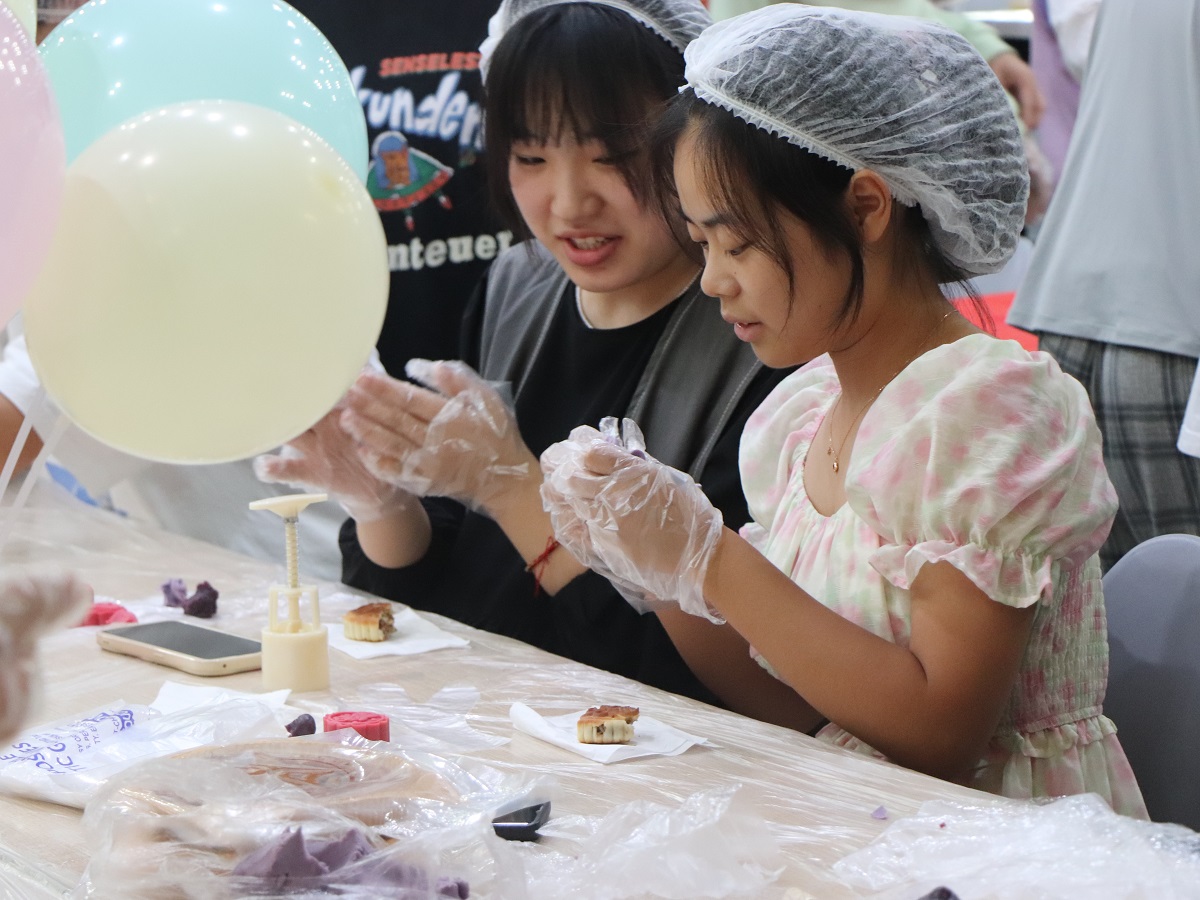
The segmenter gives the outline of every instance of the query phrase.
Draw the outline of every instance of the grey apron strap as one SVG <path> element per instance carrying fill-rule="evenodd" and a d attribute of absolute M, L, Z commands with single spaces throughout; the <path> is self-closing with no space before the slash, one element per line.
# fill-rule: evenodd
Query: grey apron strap
<path fill-rule="evenodd" d="M 506 250 L 493 264 L 489 271 L 481 340 L 480 375 L 491 381 L 507 381 L 513 386 L 513 396 L 519 395 L 550 329 L 554 307 L 569 283 L 566 275 L 546 249 L 536 241 L 531 240 Z"/>
<path fill-rule="evenodd" d="M 678 304 L 649 362 L 626 414 L 642 427 L 649 452 L 662 461 L 689 474 L 698 481 L 716 443 L 761 365 L 750 346 L 738 340 L 729 325 L 721 319 L 718 302 L 702 294 L 697 283 Z"/>
<path fill-rule="evenodd" d="M 721 319 L 718 303 L 701 292 L 696 282 L 675 307 L 624 414 L 637 421 L 646 437 L 648 451 L 663 462 L 688 473 L 698 481 L 716 443 L 760 366 L 750 346 L 738 340 L 729 326 Z M 534 240 L 505 250 L 489 271 L 481 345 L 480 374 L 491 382 L 508 382 L 518 397 L 547 337 L 555 307 L 567 289 L 570 281 L 549 252 Z"/>

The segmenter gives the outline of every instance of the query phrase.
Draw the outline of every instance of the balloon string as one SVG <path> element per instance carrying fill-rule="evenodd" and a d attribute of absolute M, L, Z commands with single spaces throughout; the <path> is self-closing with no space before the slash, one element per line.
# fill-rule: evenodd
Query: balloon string
<path fill-rule="evenodd" d="M 46 396 L 44 389 L 39 385 L 36 393 L 28 407 L 0 475 L 0 503 L 7 492 L 18 460 L 26 444 L 31 431 L 33 420 L 40 410 Z"/>
<path fill-rule="evenodd" d="M 11 507 L 4 508 L 0 517 L 0 556 L 4 553 L 18 512 L 23 508 L 35 484 L 45 469 L 45 462 L 61 437 L 70 425 L 70 421 L 65 414 L 60 413 L 49 433 L 44 439 L 44 444 L 34 461 Z"/>

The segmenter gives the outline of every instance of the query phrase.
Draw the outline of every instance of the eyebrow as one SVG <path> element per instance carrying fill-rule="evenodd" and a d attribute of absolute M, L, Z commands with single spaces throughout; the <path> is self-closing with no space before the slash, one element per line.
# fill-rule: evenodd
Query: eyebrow
<path fill-rule="evenodd" d="M 723 226 L 728 226 L 733 224 L 733 217 L 727 213 L 717 213 L 699 223 L 699 226 L 705 228 L 713 228 Z M 697 224 L 686 215 L 681 208 L 680 213 L 686 223 L 695 225 Z"/>
<path fill-rule="evenodd" d="M 564 142 L 565 129 L 559 128 L 557 137 L 546 134 L 535 134 L 531 133 L 519 134 L 513 134 L 512 143 L 531 143 L 541 145 L 550 145 L 561 146 Z M 602 138 L 592 133 L 576 134 L 572 133 L 574 142 L 584 144 L 594 141 L 603 143 Z"/>

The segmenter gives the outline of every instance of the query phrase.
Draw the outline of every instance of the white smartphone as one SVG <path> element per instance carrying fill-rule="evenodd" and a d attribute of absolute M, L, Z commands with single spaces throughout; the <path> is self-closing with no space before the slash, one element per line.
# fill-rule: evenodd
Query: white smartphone
<path fill-rule="evenodd" d="M 261 642 L 181 621 L 170 620 L 111 628 L 97 632 L 97 640 L 102 649 L 131 656 L 200 676 L 216 676 L 261 669 Z"/>

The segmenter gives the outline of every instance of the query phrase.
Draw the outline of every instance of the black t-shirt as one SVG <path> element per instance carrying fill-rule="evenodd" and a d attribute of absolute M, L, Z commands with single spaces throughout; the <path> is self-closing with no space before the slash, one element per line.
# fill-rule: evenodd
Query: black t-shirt
<path fill-rule="evenodd" d="M 535 583 L 522 558 L 493 520 L 446 499 L 430 498 L 423 501 L 434 525 L 432 548 L 418 564 L 402 569 L 384 569 L 367 560 L 358 543 L 352 519 L 342 530 L 343 580 L 353 586 L 496 633 L 507 635 L 573 659 L 707 702 L 716 702 L 683 662 L 655 615 L 638 615 L 605 579 L 589 571 L 552 596 L 535 596 Z M 620 329 L 594 330 L 584 325 L 569 288 L 556 308 L 549 335 L 516 404 L 517 423 L 529 448 L 538 456 L 551 443 L 564 439 L 575 425 L 595 424 L 605 415 L 620 415 L 627 406 L 674 307 L 674 303 L 639 323 Z M 732 528 L 749 519 L 737 469 L 738 444 L 745 420 L 785 373 L 762 369 L 743 398 L 702 473 L 702 486 Z M 468 349 L 476 344 L 479 301 L 468 318 Z"/>
<path fill-rule="evenodd" d="M 482 85 L 478 67 L 478 47 L 486 36 L 488 19 L 498 8 L 498 0 L 291 0 L 291 5 L 312 21 L 336 49 L 350 71 L 367 118 L 370 157 L 367 187 L 379 210 L 388 241 L 391 287 L 387 316 L 377 345 L 387 371 L 402 378 L 405 361 L 413 357 L 449 359 L 459 356 L 459 336 L 466 304 L 489 261 L 511 243 L 511 235 L 489 212 L 484 183 L 482 157 Z"/>

